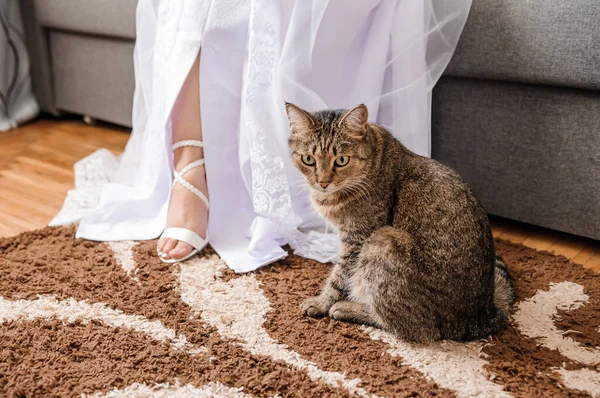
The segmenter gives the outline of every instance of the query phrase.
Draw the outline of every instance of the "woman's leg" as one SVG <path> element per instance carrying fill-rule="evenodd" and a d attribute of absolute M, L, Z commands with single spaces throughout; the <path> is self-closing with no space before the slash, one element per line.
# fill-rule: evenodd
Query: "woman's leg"
<path fill-rule="evenodd" d="M 199 77 L 200 51 L 185 81 L 173 108 L 172 115 L 172 142 L 174 143 L 185 140 L 202 140 L 202 134 L 200 108 Z M 190 229 L 205 239 L 206 235 L 208 216 L 208 210 L 203 201 L 193 194 L 180 184 L 175 184 L 172 191 L 168 212 L 167 227 L 180 227 Z M 170 238 L 161 238 L 157 245 L 157 252 L 165 259 L 179 259 L 190 253 L 193 249 L 189 244 Z M 176 170 L 180 170 L 188 164 L 203 157 L 203 148 L 193 147 L 183 147 L 176 150 L 174 154 L 174 166 Z M 207 185 L 204 165 L 191 170 L 185 174 L 185 179 L 195 186 L 208 197 Z"/>

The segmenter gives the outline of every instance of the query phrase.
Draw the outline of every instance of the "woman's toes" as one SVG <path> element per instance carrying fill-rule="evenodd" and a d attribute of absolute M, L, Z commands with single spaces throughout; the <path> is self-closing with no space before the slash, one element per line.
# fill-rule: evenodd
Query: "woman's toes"
<path fill-rule="evenodd" d="M 171 259 L 170 252 L 172 250 L 177 246 L 178 241 L 174 239 L 168 239 L 165 244 L 162 251 L 158 253 L 160 257 L 166 260 L 167 260 Z"/>
<path fill-rule="evenodd" d="M 192 246 L 184 242 L 179 241 L 176 247 L 168 252 L 170 256 L 171 257 L 175 259 L 180 259 L 186 256 L 193 250 Z"/>
<path fill-rule="evenodd" d="M 163 252 L 164 254 L 164 249 L 165 245 L 168 240 L 168 238 L 162 238 L 158 240 L 157 245 L 157 252 L 159 255 L 160 256 Z"/>

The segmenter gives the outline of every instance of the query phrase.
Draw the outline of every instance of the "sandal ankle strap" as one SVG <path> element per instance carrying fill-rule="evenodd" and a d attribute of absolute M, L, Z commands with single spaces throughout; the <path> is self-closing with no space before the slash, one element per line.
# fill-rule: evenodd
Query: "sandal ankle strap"
<path fill-rule="evenodd" d="M 178 172 L 177 173 L 181 176 L 183 177 L 187 172 L 193 169 L 201 166 L 205 164 L 205 160 L 204 159 L 200 159 L 190 163 L 183 168 Z"/>
<path fill-rule="evenodd" d="M 172 150 L 174 151 L 182 147 L 203 147 L 203 142 L 199 140 L 182 140 L 172 145 Z"/>
<path fill-rule="evenodd" d="M 178 183 L 185 187 L 187 189 L 192 193 L 202 200 L 208 209 L 209 209 L 209 201 L 207 197 L 199 190 L 193 185 L 183 178 L 181 174 L 175 171 L 174 173 L 174 177 L 173 186 Z"/>
<path fill-rule="evenodd" d="M 208 209 L 209 207 L 209 201 L 207 197 L 198 189 L 193 185 L 183 178 L 186 173 L 193 169 L 201 166 L 205 164 L 204 159 L 199 159 L 187 165 L 179 171 L 174 170 L 174 175 L 173 186 L 178 183 L 183 186 L 196 196 L 202 200 Z M 172 146 L 173 151 L 179 148 L 184 147 L 203 147 L 203 142 L 199 140 L 183 140 L 176 143 Z"/>

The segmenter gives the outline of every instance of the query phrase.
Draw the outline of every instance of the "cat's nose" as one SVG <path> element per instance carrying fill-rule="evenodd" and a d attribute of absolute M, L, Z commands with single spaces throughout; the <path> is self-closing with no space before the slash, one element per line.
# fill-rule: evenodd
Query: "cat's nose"
<path fill-rule="evenodd" d="M 329 183 L 319 183 L 320 186 L 324 189 L 328 187 L 329 185 Z"/>

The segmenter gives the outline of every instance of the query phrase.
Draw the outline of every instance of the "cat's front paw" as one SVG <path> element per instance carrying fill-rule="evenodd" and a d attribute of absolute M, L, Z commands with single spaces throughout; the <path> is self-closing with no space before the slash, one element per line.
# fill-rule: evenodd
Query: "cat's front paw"
<path fill-rule="evenodd" d="M 326 308 L 318 297 L 312 297 L 307 299 L 301 303 L 300 308 L 306 315 L 313 317 L 321 317 L 326 315 L 328 311 L 328 308 Z"/>

